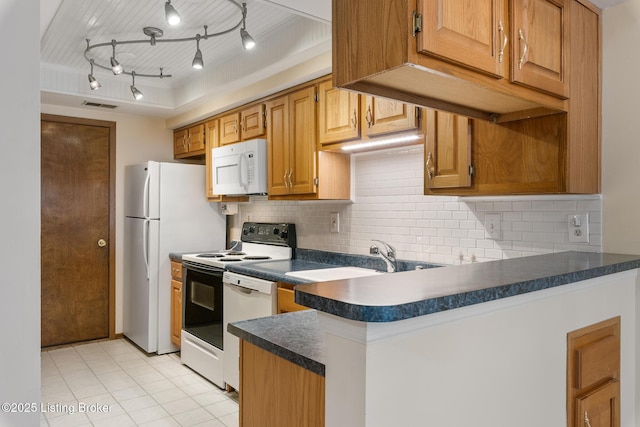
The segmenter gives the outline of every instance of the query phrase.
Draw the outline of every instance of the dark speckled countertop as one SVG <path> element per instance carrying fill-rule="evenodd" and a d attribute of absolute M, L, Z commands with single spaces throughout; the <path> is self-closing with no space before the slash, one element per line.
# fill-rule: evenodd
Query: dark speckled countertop
<path fill-rule="evenodd" d="M 352 279 L 299 285 L 295 289 L 295 301 L 302 305 L 345 318 L 365 322 L 391 322 L 430 314 L 550 288 L 632 269 L 640 268 L 640 256 L 602 253 L 575 252 L 558 253 L 430 269 L 364 277 Z"/>
<path fill-rule="evenodd" d="M 238 337 L 274 354 L 322 376 L 325 376 L 324 353 L 324 336 L 320 333 L 316 310 L 304 310 L 299 312 L 286 313 L 270 317 L 230 323 L 227 330 Z"/>

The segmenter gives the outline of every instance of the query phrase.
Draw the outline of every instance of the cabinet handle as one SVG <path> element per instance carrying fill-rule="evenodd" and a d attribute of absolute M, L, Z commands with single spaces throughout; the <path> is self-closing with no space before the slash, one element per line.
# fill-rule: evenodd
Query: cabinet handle
<path fill-rule="evenodd" d="M 187 141 L 187 148 L 189 152 L 191 149 L 191 135 L 189 135 Z"/>
<path fill-rule="evenodd" d="M 499 51 L 499 63 L 502 63 L 504 58 L 504 51 L 507 45 L 508 41 L 508 37 L 505 31 L 502 21 L 500 20 L 498 24 L 498 29 L 499 33 L 502 33 L 503 37 L 503 41 L 501 49 Z"/>
<path fill-rule="evenodd" d="M 366 118 L 368 128 L 371 128 L 373 123 L 373 115 L 371 109 L 371 105 L 369 105 L 366 113 L 365 120 Z"/>
<path fill-rule="evenodd" d="M 526 61 L 525 58 L 527 54 L 528 50 L 528 45 L 524 36 L 522 29 L 519 29 L 519 39 L 524 46 L 522 52 L 522 54 L 519 60 L 518 67 L 519 70 L 521 70 L 523 65 Z"/>
<path fill-rule="evenodd" d="M 585 427 L 591 427 L 591 426 L 587 411 L 585 411 L 584 419 L 584 423 Z"/>
<path fill-rule="evenodd" d="M 427 158 L 426 164 L 426 168 L 429 180 L 432 180 L 434 176 L 435 170 L 434 166 L 433 165 L 433 157 L 431 152 L 429 152 Z"/>
<path fill-rule="evenodd" d="M 287 189 L 289 188 L 289 185 L 287 181 L 287 174 L 288 170 L 285 170 L 283 177 L 284 184 Z"/>
<path fill-rule="evenodd" d="M 234 122 L 234 132 L 237 136 L 238 132 L 238 127 L 237 122 L 238 121 Z"/>
<path fill-rule="evenodd" d="M 183 137 L 183 141 L 182 144 L 184 149 L 187 149 L 186 142 L 187 137 L 186 133 Z"/>
<path fill-rule="evenodd" d="M 357 112 L 355 108 L 353 112 L 353 118 L 352 116 L 351 123 L 352 125 L 354 130 L 357 130 L 358 123 Z"/>
<path fill-rule="evenodd" d="M 292 167 L 289 171 L 288 178 L 289 184 L 289 188 L 292 189 L 293 189 L 293 185 L 291 177 L 292 177 L 293 170 Z"/>

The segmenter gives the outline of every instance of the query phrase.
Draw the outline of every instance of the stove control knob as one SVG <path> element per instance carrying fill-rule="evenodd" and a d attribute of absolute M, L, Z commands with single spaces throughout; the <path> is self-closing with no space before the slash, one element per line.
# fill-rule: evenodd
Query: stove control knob
<path fill-rule="evenodd" d="M 246 228 L 244 228 L 243 231 L 243 233 L 245 236 L 249 234 L 249 230 Z"/>
<path fill-rule="evenodd" d="M 288 236 L 288 232 L 285 230 L 284 230 L 280 232 L 280 236 L 281 238 L 286 239 Z"/>
<path fill-rule="evenodd" d="M 273 232 L 274 235 L 279 235 L 280 231 L 277 227 L 274 227 Z"/>

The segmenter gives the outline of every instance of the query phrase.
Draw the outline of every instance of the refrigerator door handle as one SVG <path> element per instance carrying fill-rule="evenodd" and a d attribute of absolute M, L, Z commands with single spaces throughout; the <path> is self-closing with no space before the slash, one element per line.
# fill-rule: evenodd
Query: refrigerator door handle
<path fill-rule="evenodd" d="M 145 263 L 146 270 L 146 274 L 147 282 L 150 278 L 149 269 L 149 234 L 150 220 L 146 219 L 145 218 L 143 226 L 143 256 Z"/>
<path fill-rule="evenodd" d="M 147 173 L 145 180 L 143 192 L 143 214 L 144 218 L 149 218 L 150 215 L 149 196 L 150 179 L 151 179 L 149 170 Z"/>

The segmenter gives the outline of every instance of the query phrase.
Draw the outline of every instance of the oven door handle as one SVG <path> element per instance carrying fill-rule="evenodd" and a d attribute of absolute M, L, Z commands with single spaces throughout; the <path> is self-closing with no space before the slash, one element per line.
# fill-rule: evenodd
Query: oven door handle
<path fill-rule="evenodd" d="M 183 268 L 187 270 L 203 274 L 222 276 L 224 272 L 224 269 L 212 268 L 202 268 L 194 265 L 190 263 L 189 264 L 183 263 Z"/>

